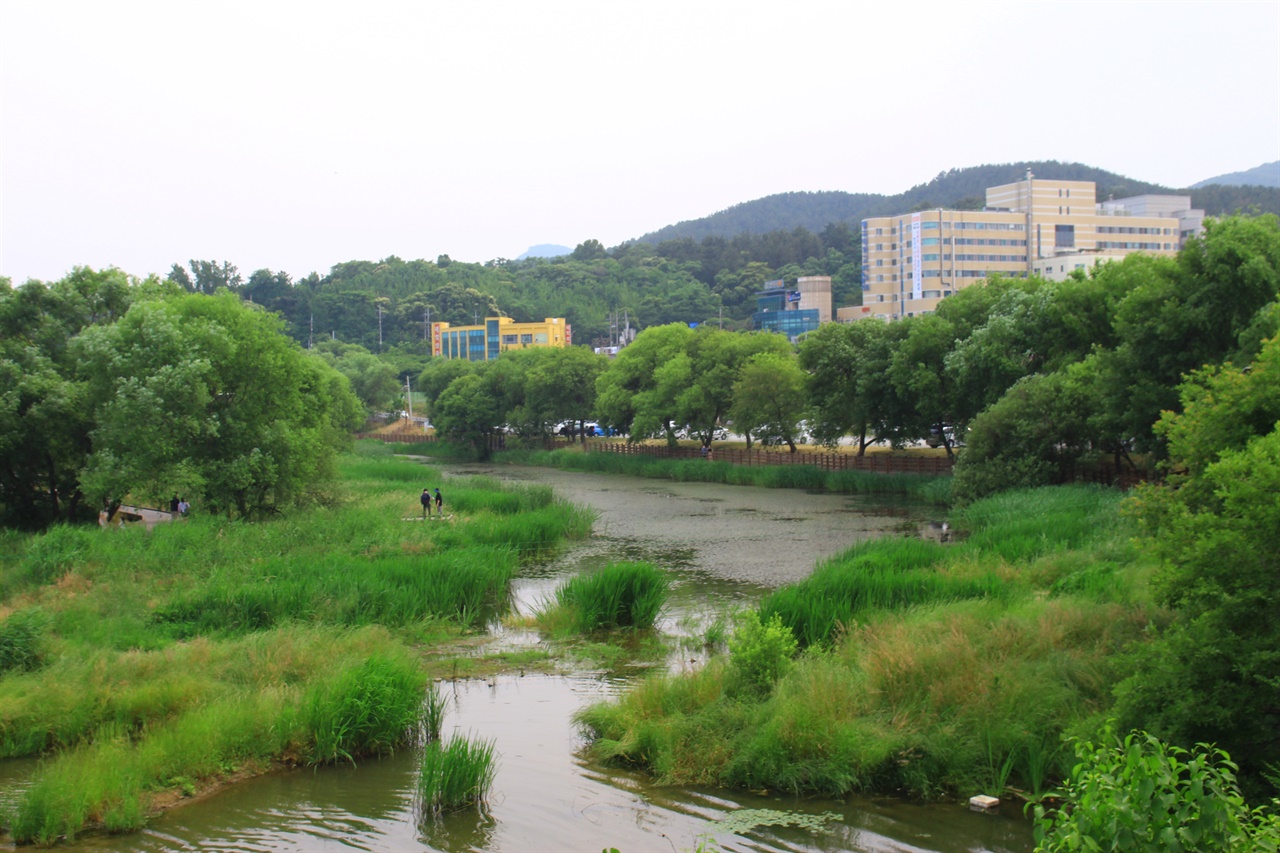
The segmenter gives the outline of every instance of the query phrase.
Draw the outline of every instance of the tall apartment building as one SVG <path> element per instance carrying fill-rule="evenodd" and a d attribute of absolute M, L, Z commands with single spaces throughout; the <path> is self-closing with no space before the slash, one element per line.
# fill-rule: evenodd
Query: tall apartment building
<path fill-rule="evenodd" d="M 863 304 L 856 316 L 894 318 L 932 312 L 943 297 L 993 274 L 1022 278 L 1034 273 L 1057 279 L 1107 258 L 1119 258 L 1135 250 L 1158 255 L 1175 255 L 1185 238 L 1198 232 L 1204 212 L 1191 210 L 1189 196 L 1142 196 L 1097 204 L 1094 182 L 1038 180 L 1029 172 L 1025 180 L 986 189 L 986 205 L 982 211 L 934 210 L 862 220 L 862 278 Z"/>
<path fill-rule="evenodd" d="M 571 329 L 563 318 L 548 318 L 542 322 L 518 323 L 507 317 L 487 317 L 482 325 L 452 327 L 447 323 L 432 323 L 432 352 L 434 356 L 452 359 L 460 358 L 472 361 L 496 360 L 502 352 L 538 346 L 564 347 L 572 344 Z"/>

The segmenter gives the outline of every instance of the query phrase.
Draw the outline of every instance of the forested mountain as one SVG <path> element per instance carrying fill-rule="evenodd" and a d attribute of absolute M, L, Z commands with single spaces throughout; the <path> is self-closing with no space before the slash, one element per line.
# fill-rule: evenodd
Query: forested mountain
<path fill-rule="evenodd" d="M 848 223 L 856 227 L 862 218 L 934 208 L 979 209 L 984 205 L 986 188 L 1021 180 L 1029 167 L 1037 178 L 1095 182 L 1098 201 L 1150 193 L 1190 193 L 1193 205 L 1213 215 L 1239 210 L 1280 213 L 1280 190 L 1263 187 L 1211 187 L 1180 191 L 1133 179 L 1082 164 L 1051 161 L 1033 161 L 1010 164 L 986 165 L 942 172 L 931 180 L 894 196 L 846 192 L 785 193 L 745 202 L 703 218 L 670 225 L 640 237 L 637 241 L 653 244 L 680 238 L 732 237 L 742 233 L 757 234 L 802 227 L 816 232 L 831 223 Z"/>
<path fill-rule="evenodd" d="M 742 204 L 705 219 L 672 226 L 610 249 L 591 239 L 553 258 L 498 259 L 482 264 L 457 262 L 442 254 L 435 260 L 354 260 L 335 264 L 326 276 L 315 273 L 295 282 L 285 273 L 259 269 L 245 280 L 232 263 L 194 260 L 187 266 L 176 264 L 168 277 L 190 291 L 208 293 L 226 288 L 285 317 L 291 335 L 306 345 L 327 338 L 385 354 L 399 352 L 408 360 L 425 356 L 429 321 L 468 325 L 499 313 L 524 322 L 564 316 L 577 344 L 609 345 L 621 323 L 637 329 L 669 323 L 714 323 L 727 329 L 748 328 L 757 293 L 767 281 L 810 275 L 831 275 L 835 307 L 861 304 L 860 220 L 866 216 L 940 207 L 981 208 L 987 187 L 1022 179 L 1029 167 L 1039 178 L 1094 181 L 1101 199 L 1170 190 L 1087 166 L 1048 161 L 951 170 L 896 196 L 832 192 L 783 194 Z M 1280 188 L 1211 186 L 1191 191 L 1193 202 L 1212 215 L 1234 212 L 1280 212 Z"/>

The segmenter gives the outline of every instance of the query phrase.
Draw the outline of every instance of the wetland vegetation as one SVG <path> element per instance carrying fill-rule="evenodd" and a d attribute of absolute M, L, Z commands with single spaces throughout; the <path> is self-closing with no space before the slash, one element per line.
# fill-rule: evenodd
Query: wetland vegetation
<path fill-rule="evenodd" d="M 454 519 L 423 523 L 412 514 L 418 487 L 441 480 L 439 472 L 392 456 L 376 446 L 339 460 L 345 494 L 339 506 L 304 510 L 262 524 L 199 515 L 151 530 L 56 526 L 43 535 L 6 536 L 3 578 L 10 665 L 0 697 L 0 755 L 46 757 L 7 821 L 15 841 L 48 843 L 94 828 L 133 830 L 169 799 L 281 764 L 322 764 L 390 753 L 425 735 L 423 648 L 482 626 L 505 610 L 510 580 L 523 562 L 547 556 L 565 539 L 590 533 L 591 513 L 555 499 L 548 488 L 511 486 L 484 479 L 452 481 L 448 491 Z"/>

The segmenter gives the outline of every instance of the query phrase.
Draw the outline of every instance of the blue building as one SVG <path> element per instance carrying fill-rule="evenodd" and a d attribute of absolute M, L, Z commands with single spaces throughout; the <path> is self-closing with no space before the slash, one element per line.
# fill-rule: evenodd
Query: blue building
<path fill-rule="evenodd" d="M 753 328 L 781 333 L 793 341 L 803 334 L 816 329 L 822 324 L 831 321 L 831 278 L 827 276 L 807 276 L 798 278 L 795 289 L 788 289 L 782 280 L 766 282 L 764 289 L 756 293 L 757 309 L 753 316 Z"/>

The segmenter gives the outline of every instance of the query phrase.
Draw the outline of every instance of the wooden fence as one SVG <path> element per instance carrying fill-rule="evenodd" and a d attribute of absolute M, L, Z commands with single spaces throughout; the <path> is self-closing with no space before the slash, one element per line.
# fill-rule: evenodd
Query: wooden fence
<path fill-rule="evenodd" d="M 390 443 L 420 443 L 436 441 L 436 435 L 413 433 L 377 433 L 363 432 L 354 434 L 353 438 L 357 440 L 366 439 L 374 439 Z"/>
<path fill-rule="evenodd" d="M 943 457 L 902 456 L 878 453 L 861 456 L 832 453 L 793 453 L 786 451 L 763 450 L 755 449 L 750 450 L 719 448 L 712 451 L 710 459 L 741 465 L 811 465 L 830 471 L 855 470 L 891 474 L 949 475 L 952 471 L 953 460 Z M 605 452 L 670 459 L 692 459 L 701 458 L 700 448 L 681 446 L 674 447 L 632 444 L 621 441 L 589 441 L 586 446 L 587 452 Z"/>
<path fill-rule="evenodd" d="M 775 450 L 749 450 L 721 448 L 712 450 L 711 459 L 738 465 L 812 465 L 828 471 L 857 470 L 876 473 L 942 476 L 951 474 L 955 462 L 945 457 L 908 456 L 874 453 L 861 456 L 831 453 L 793 453 Z M 662 445 L 629 444 L 621 440 L 589 439 L 584 448 L 586 452 L 603 452 L 666 459 L 696 459 L 701 457 L 700 448 L 685 446 L 669 447 Z M 1128 467 L 1118 468 L 1108 460 L 1095 465 L 1074 470 L 1072 479 L 1081 482 L 1091 482 L 1128 489 L 1153 478 L 1150 473 Z M 374 439 L 394 443 L 425 443 L 437 441 L 436 436 L 416 433 L 356 433 L 355 439 Z M 575 440 L 555 437 L 546 439 L 544 446 L 548 449 L 574 446 Z M 490 441 L 491 450 L 499 450 L 505 447 L 505 435 L 493 434 Z"/>

